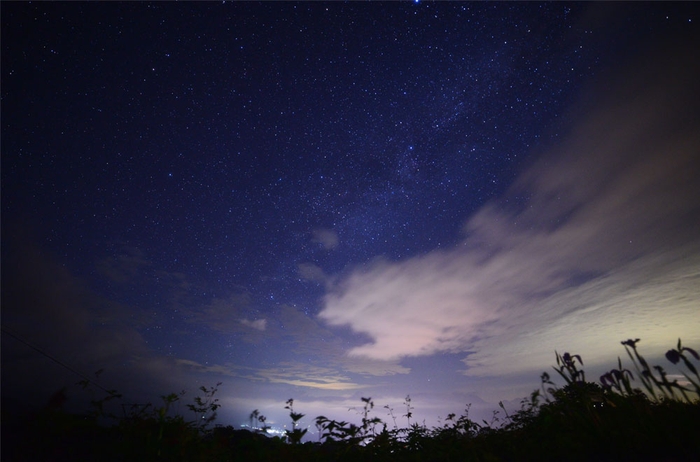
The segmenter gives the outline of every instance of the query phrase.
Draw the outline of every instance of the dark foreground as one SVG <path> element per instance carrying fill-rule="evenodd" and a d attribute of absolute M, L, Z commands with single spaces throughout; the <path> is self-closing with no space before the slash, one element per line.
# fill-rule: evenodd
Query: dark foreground
<path fill-rule="evenodd" d="M 168 412 L 178 395 L 163 396 L 163 406 L 141 408 L 116 419 L 105 411 L 106 404 L 118 401 L 119 395 L 113 392 L 93 404 L 94 408 L 89 414 L 73 414 L 62 409 L 61 391 L 42 411 L 18 415 L 2 414 L 2 461 L 208 461 L 526 461 L 640 461 L 697 462 L 700 458 L 700 378 L 697 365 L 700 357 L 695 350 L 679 345 L 665 354 L 669 361 L 682 367 L 681 380 L 673 379 L 659 366 L 650 367 L 637 350 L 637 339 L 623 342 L 636 372 L 618 367 L 600 377 L 599 382 L 586 382 L 579 355 L 558 354 L 555 370 L 565 381 L 563 388 L 556 386 L 547 373 L 543 373 L 541 387 L 524 400 L 519 411 L 509 415 L 505 409 L 490 423 L 477 423 L 468 418 L 468 406 L 461 416 L 451 413 L 440 427 L 430 428 L 414 423 L 406 428 L 391 428 L 376 415 L 372 398 L 362 398 L 363 408 L 361 421 L 357 424 L 335 421 L 319 415 L 315 420 L 322 442 L 302 444 L 306 431 L 296 425 L 305 415 L 294 411 L 293 400 L 287 400 L 292 430 L 283 438 L 266 436 L 265 417 L 254 411 L 251 416 L 259 430 L 251 431 L 213 425 L 219 406 L 214 396 L 218 388 L 200 388 L 204 395 L 186 407 L 198 416 L 192 423 Z"/>

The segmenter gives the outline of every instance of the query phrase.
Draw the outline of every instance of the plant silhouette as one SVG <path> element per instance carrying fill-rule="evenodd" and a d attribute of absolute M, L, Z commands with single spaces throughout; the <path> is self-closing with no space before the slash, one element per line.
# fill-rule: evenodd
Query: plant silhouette
<path fill-rule="evenodd" d="M 79 415 L 65 412 L 66 390 L 59 390 L 39 414 L 11 419 L 3 413 L 3 461 L 47 460 L 154 461 L 379 461 L 524 460 L 528 461 L 651 460 L 696 461 L 700 455 L 700 439 L 696 437 L 700 416 L 700 355 L 678 340 L 676 347 L 667 351 L 665 357 L 671 365 L 682 368 L 680 374 L 671 374 L 661 366 L 649 364 L 639 350 L 639 338 L 621 342 L 633 365 L 628 370 L 618 357 L 617 367 L 601 375 L 598 382 L 587 382 L 582 355 L 555 352 L 555 370 L 563 383 L 560 387 L 547 372 L 542 372 L 540 387 L 521 401 L 520 409 L 509 412 L 501 401 L 490 422 L 475 422 L 470 417 L 468 403 L 460 416 L 452 412 L 434 429 L 415 421 L 413 400 L 408 394 L 403 402 L 407 427 L 400 428 L 392 405 L 383 405 L 393 424 L 391 428 L 374 413 L 374 399 L 362 396 L 359 408 L 349 408 L 359 414 L 359 422 L 339 421 L 320 416 L 312 419 L 318 432 L 318 442 L 308 442 L 308 428 L 301 428 L 305 414 L 296 411 L 294 398 L 285 402 L 292 424 L 282 437 L 270 435 L 266 417 L 256 409 L 249 414 L 250 431 L 214 425 L 220 405 L 216 396 L 219 385 L 199 388 L 200 393 L 185 407 L 196 416 L 191 422 L 175 412 L 186 392 L 163 395 L 161 404 L 122 404 L 122 417 L 108 411 L 108 405 L 120 401 L 121 395 L 113 390 L 101 389 L 97 395 L 90 380 L 78 384 L 92 395 L 90 413 Z"/>

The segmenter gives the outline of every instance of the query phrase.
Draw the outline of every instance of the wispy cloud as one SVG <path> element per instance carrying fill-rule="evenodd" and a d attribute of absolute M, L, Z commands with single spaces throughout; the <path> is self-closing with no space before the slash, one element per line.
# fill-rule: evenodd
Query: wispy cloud
<path fill-rule="evenodd" d="M 230 363 L 218 364 L 205 364 L 189 359 L 176 359 L 176 364 L 184 369 L 196 372 L 237 378 L 252 382 L 265 382 L 275 384 L 284 384 L 313 389 L 326 390 L 352 390 L 366 388 L 367 385 L 355 382 L 345 374 L 339 372 L 338 368 L 315 365 L 294 361 L 281 361 L 273 365 L 253 367 Z"/>
<path fill-rule="evenodd" d="M 99 272 L 110 280 L 119 283 L 124 283 L 134 279 L 145 268 L 152 266 L 151 262 L 147 260 L 141 250 L 133 246 L 124 246 L 122 253 L 116 256 L 104 259 L 98 262 L 96 266 Z"/>
<path fill-rule="evenodd" d="M 317 319 L 308 316 L 294 307 L 287 305 L 283 305 L 273 314 L 273 318 L 268 323 L 268 335 L 272 336 L 278 341 L 281 348 L 294 352 L 297 357 L 313 358 L 313 364 L 306 365 L 310 370 L 316 367 L 326 367 L 330 370 L 341 370 L 364 376 L 386 376 L 409 373 L 410 369 L 403 366 L 395 359 L 349 358 L 344 353 L 345 340 L 330 330 Z"/>
<path fill-rule="evenodd" d="M 554 348 L 580 347 L 582 353 L 601 360 L 605 354 L 617 355 L 616 342 L 628 336 L 640 336 L 649 344 L 666 344 L 679 336 L 690 341 L 700 341 L 700 318 L 696 314 L 700 293 L 700 144 L 698 96 L 693 86 L 700 74 L 676 56 L 656 60 L 652 69 L 643 66 L 608 78 L 610 89 L 593 88 L 572 113 L 570 126 L 562 141 L 528 167 L 501 199 L 490 202 L 464 223 L 465 238 L 455 249 L 434 251 L 402 262 L 378 261 L 356 270 L 329 288 L 320 317 L 330 325 L 347 325 L 372 341 L 349 350 L 350 356 L 385 360 L 447 352 L 470 352 L 465 361 L 469 374 L 487 375 L 517 372 L 548 365 Z"/>
<path fill-rule="evenodd" d="M 312 241 L 321 245 L 324 249 L 329 250 L 333 250 L 338 246 L 339 242 L 338 234 L 334 230 L 330 229 L 323 228 L 319 228 L 312 231 Z"/>
<path fill-rule="evenodd" d="M 249 374 L 249 368 L 244 367 L 230 363 L 220 364 L 205 364 L 189 359 L 180 358 L 175 360 L 176 364 L 184 369 L 194 371 L 198 373 L 204 373 L 232 377 L 240 377 L 255 381 L 255 378 Z"/>
<path fill-rule="evenodd" d="M 250 296 L 247 292 L 231 293 L 226 297 L 213 299 L 204 306 L 190 306 L 183 310 L 189 318 L 189 322 L 206 326 L 219 333 L 233 336 L 242 341 L 250 343 L 260 343 L 265 337 L 268 324 L 268 319 L 260 318 L 252 302 Z"/>
<path fill-rule="evenodd" d="M 240 322 L 244 325 L 260 331 L 264 331 L 266 329 L 267 321 L 266 319 L 259 319 L 251 321 L 251 320 L 246 319 L 242 319 Z"/>
<path fill-rule="evenodd" d="M 332 368 L 311 365 L 294 361 L 284 362 L 278 364 L 274 367 L 259 369 L 255 371 L 255 375 L 271 383 L 279 383 L 303 387 L 325 390 L 349 390 L 365 388 L 365 385 L 353 382 L 350 378 L 345 375 L 337 373 L 339 372 Z"/>
<path fill-rule="evenodd" d="M 328 276 L 324 272 L 319 266 L 308 262 L 298 264 L 298 276 L 303 279 L 321 284 L 326 284 L 328 281 Z"/>
<path fill-rule="evenodd" d="M 117 390 L 127 396 L 149 396 L 152 390 L 170 389 L 176 381 L 180 386 L 190 382 L 190 378 L 182 375 L 174 361 L 153 351 L 140 329 L 149 325 L 149 316 L 135 307 L 106 298 L 91 289 L 86 282 L 49 257 L 28 241 L 13 236 L 13 252 L 2 263 L 6 270 L 3 274 L 3 328 L 11 330 L 12 336 L 3 334 L 3 391 L 17 399 L 27 399 L 27 406 L 43 405 L 43 399 L 62 387 L 67 386 L 70 392 L 75 392 L 73 385 L 80 379 L 89 378 L 104 387 Z M 124 259 L 128 267 L 141 267 L 147 263 L 140 257 Z M 70 401 L 74 404 L 90 398 L 88 393 L 79 393 Z M 105 372 L 97 379 L 92 373 L 102 368 Z"/>

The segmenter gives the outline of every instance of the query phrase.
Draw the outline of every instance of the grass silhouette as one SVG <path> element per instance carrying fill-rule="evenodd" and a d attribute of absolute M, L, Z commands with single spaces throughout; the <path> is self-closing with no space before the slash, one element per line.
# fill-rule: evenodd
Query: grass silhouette
<path fill-rule="evenodd" d="M 283 437 L 269 437 L 265 417 L 255 410 L 250 415 L 252 432 L 213 424 L 220 405 L 215 397 L 220 383 L 211 388 L 200 387 L 201 394 L 185 407 L 196 416 L 192 421 L 171 412 L 173 405 L 182 401 L 184 393 L 163 395 L 161 405 L 122 405 L 123 415 L 119 417 L 107 414 L 105 403 L 122 398 L 116 391 L 107 391 L 101 399 L 93 400 L 91 412 L 79 415 L 62 411 L 66 390 L 60 390 L 40 413 L 22 416 L 2 416 L 3 461 L 352 461 L 360 460 L 375 461 L 542 461 L 700 461 L 700 377 L 697 364 L 700 358 L 696 351 L 682 345 L 681 341 L 664 355 L 671 364 L 681 366 L 684 380 L 672 379 L 662 366 L 650 366 L 638 349 L 639 339 L 621 341 L 635 370 L 624 369 L 619 357 L 617 367 L 602 375 L 597 382 L 587 382 L 581 355 L 555 352 L 556 364 L 553 369 L 565 383 L 559 387 L 547 372 L 542 373 L 540 387 L 523 400 L 518 411 L 509 414 L 501 402 L 491 422 L 470 420 L 468 404 L 461 415 L 449 414 L 440 426 L 429 428 L 414 421 L 410 395 L 404 400 L 406 427 L 399 427 L 394 409 L 386 405 L 391 422 L 385 422 L 377 415 L 373 399 L 362 397 L 358 424 L 317 416 L 314 421 L 320 437 L 318 442 L 302 442 L 308 430 L 298 427 L 304 414 L 295 411 L 293 398 L 285 401 L 292 425 Z M 112 425 L 102 423 L 106 418 Z"/>

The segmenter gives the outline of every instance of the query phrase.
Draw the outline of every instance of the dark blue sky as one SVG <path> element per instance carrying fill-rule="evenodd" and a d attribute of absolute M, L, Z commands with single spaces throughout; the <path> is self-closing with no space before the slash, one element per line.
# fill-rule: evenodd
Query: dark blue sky
<path fill-rule="evenodd" d="M 619 355 L 618 340 L 637 335 L 660 348 L 684 333 L 698 333 L 696 273 L 698 258 L 698 186 L 687 176 L 698 172 L 697 53 L 689 44 L 697 37 L 698 7 L 690 4 L 469 3 L 2 3 L 2 190 L 3 328 L 87 374 L 104 367 L 104 384 L 139 397 L 223 381 L 224 416 L 233 422 L 257 407 L 274 416 L 290 396 L 310 416 L 317 409 L 339 409 L 370 394 L 383 406 L 411 393 L 424 418 L 432 419 L 471 401 L 485 408 L 501 399 L 516 399 L 537 386 L 538 368 L 548 368 L 554 349 L 579 348 L 602 361 Z M 3 335 L 3 389 L 38 397 L 72 380 L 19 340 Z M 668 302 L 662 328 L 653 320 L 660 303 Z M 580 338 L 572 346 L 557 344 L 571 339 L 573 330 Z M 519 373 L 530 382 L 515 387 Z"/>

